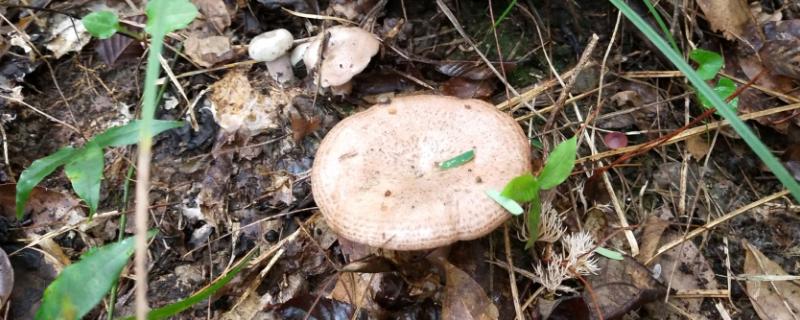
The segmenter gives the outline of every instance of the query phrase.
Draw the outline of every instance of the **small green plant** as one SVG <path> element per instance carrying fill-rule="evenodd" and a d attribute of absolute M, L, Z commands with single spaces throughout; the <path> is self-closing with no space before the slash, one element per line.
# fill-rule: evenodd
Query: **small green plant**
<path fill-rule="evenodd" d="M 16 213 L 18 220 L 22 218 L 25 206 L 33 189 L 46 177 L 62 166 L 76 193 L 89 206 L 90 216 L 95 213 L 98 205 L 104 160 L 103 149 L 107 147 L 118 147 L 136 143 L 137 133 L 142 121 L 135 120 L 123 126 L 113 127 L 91 139 L 82 148 L 65 147 L 46 157 L 36 160 L 26 169 L 22 172 L 16 185 Z M 152 134 L 155 135 L 164 131 L 182 126 L 182 122 L 176 121 L 155 121 L 153 125 Z"/>
<path fill-rule="evenodd" d="M 65 147 L 50 156 L 37 160 L 21 174 L 17 187 L 16 202 L 17 215 L 21 216 L 31 191 L 43 179 L 62 165 L 76 192 L 89 206 L 91 214 L 96 212 L 103 166 L 103 148 L 121 146 L 138 143 L 140 153 L 150 157 L 153 136 L 168 129 L 182 126 L 182 122 L 153 120 L 156 102 L 156 83 L 160 69 L 159 59 L 163 46 L 163 40 L 167 33 L 186 27 L 198 14 L 196 7 L 187 0 L 150 0 L 146 8 L 147 20 L 145 32 L 151 36 L 144 87 L 142 118 L 124 126 L 112 128 L 93 138 L 80 148 Z M 117 280 L 122 269 L 128 262 L 135 246 L 134 239 L 130 238 L 92 250 L 83 255 L 81 260 L 62 271 L 54 282 L 46 289 L 40 308 L 37 312 L 36 319 L 73 319 L 80 318 L 96 306 Z M 113 12 L 93 12 L 81 20 L 91 33 L 99 38 L 108 38 L 117 32 L 124 33 L 130 32 L 119 26 L 119 20 Z M 151 314 L 151 318 L 169 317 L 170 312 L 179 312 L 186 308 L 186 302 L 167 310 L 162 310 L 157 314 Z M 211 288 L 189 298 L 187 303 L 197 303 L 199 297 L 207 297 L 222 285 L 216 284 Z M 241 267 L 223 277 L 218 283 L 226 283 Z M 147 238 L 146 232 L 136 234 L 141 239 Z M 138 184 L 147 182 L 139 180 Z"/>
<path fill-rule="evenodd" d="M 696 71 L 702 80 L 706 81 L 710 81 L 716 78 L 724 63 L 723 57 L 719 54 L 715 52 L 702 49 L 695 49 L 689 54 L 689 59 L 698 64 Z M 726 77 L 720 77 L 713 89 L 719 97 L 726 99 L 736 91 L 737 87 L 733 80 Z M 698 98 L 702 106 L 708 110 L 714 107 L 707 97 L 698 92 Z M 727 105 L 735 110 L 738 106 L 738 98 L 735 98 Z"/>
<path fill-rule="evenodd" d="M 705 81 L 692 67 L 683 60 L 682 56 L 661 38 L 655 30 L 649 25 L 631 8 L 623 0 L 608 0 L 615 6 L 683 73 L 692 84 L 699 94 L 707 98 L 709 103 L 715 108 L 720 115 L 728 121 L 733 129 L 737 132 L 753 151 L 775 175 L 778 180 L 790 191 L 796 201 L 800 201 L 800 185 L 788 171 L 744 122 L 740 119 L 732 108 L 726 107 L 727 103 Z"/>
<path fill-rule="evenodd" d="M 577 137 L 572 137 L 558 145 L 549 155 L 541 172 L 536 176 L 529 172 L 514 178 L 505 186 L 502 192 L 492 190 L 486 191 L 488 195 L 512 214 L 517 215 L 524 213 L 520 203 L 531 203 L 526 224 L 528 229 L 529 237 L 526 248 L 531 247 L 536 240 L 539 232 L 538 228 L 541 212 L 541 203 L 539 195 L 539 190 L 548 190 L 557 186 L 565 181 L 571 173 L 576 163 L 577 145 Z"/>

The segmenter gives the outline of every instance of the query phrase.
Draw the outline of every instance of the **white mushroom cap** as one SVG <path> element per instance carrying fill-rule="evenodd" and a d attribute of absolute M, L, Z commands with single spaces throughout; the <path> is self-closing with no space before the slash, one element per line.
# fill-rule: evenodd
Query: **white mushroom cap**
<path fill-rule="evenodd" d="M 484 193 L 488 190 L 502 190 L 506 183 L 517 176 L 530 171 L 530 143 L 514 119 L 487 102 L 429 95 L 395 98 L 388 104 L 381 104 L 340 121 L 323 139 L 315 157 L 311 178 L 313 197 L 332 230 L 348 240 L 394 250 L 422 250 L 447 245 L 460 240 L 476 239 L 489 233 L 509 218 L 510 214 Z M 471 161 L 450 169 L 440 169 L 438 164 L 473 149 L 474 157 Z"/>
<path fill-rule="evenodd" d="M 287 53 L 288 50 L 292 47 L 294 39 L 290 32 L 285 29 L 278 29 L 263 33 L 255 37 L 251 40 L 248 48 L 248 52 L 251 58 L 258 61 L 263 61 L 267 62 L 275 60 Z"/>
<path fill-rule="evenodd" d="M 372 58 L 379 51 L 380 43 L 374 35 L 358 27 L 336 26 L 328 29 L 329 37 L 320 69 L 322 87 L 337 86 L 345 84 L 366 68 Z M 317 66 L 317 60 L 323 37 L 318 37 L 309 46 L 304 57 L 304 62 L 309 70 Z"/>

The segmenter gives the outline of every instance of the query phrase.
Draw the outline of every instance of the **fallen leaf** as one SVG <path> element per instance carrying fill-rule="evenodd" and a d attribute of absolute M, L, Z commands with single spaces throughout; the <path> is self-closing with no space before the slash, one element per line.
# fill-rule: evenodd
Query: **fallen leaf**
<path fill-rule="evenodd" d="M 91 41 L 91 36 L 80 20 L 74 19 L 65 15 L 54 15 L 54 21 L 50 24 L 49 39 L 45 47 L 52 52 L 55 58 L 59 58 L 70 52 L 78 52 L 87 44 Z"/>
<path fill-rule="evenodd" d="M 712 29 L 716 31 L 722 31 L 725 37 L 729 40 L 735 40 L 743 34 L 744 30 L 749 22 L 749 8 L 745 0 L 698 0 L 697 3 L 703 12 Z"/>
<path fill-rule="evenodd" d="M 585 276 L 592 288 L 591 294 L 588 289 L 583 292 L 583 298 L 588 306 L 591 313 L 596 314 L 597 307 L 602 311 L 604 319 L 612 319 L 620 317 L 632 310 L 639 308 L 646 303 L 662 299 L 666 293 L 666 289 L 653 278 L 649 269 L 631 257 L 625 256 L 624 260 L 615 260 L 603 258 L 598 259 L 599 274 Z"/>
<path fill-rule="evenodd" d="M 797 312 L 800 310 L 800 284 L 794 281 L 746 281 L 747 295 L 750 299 L 754 308 L 761 319 L 780 320 L 796 319 Z M 768 258 L 755 247 L 743 240 L 743 245 L 746 250 L 746 254 L 744 266 L 744 272 L 748 275 L 789 275 L 782 267 Z"/>
<path fill-rule="evenodd" d="M 445 75 L 452 77 L 461 77 L 472 80 L 484 80 L 492 78 L 495 76 L 492 70 L 486 66 L 486 64 L 480 61 L 471 62 L 465 61 L 453 61 L 451 62 L 443 62 L 436 66 L 436 70 Z M 503 66 L 507 72 L 513 70 L 516 66 L 516 64 L 511 62 L 504 62 Z M 499 70 L 501 65 L 500 63 L 493 63 L 494 67 Z"/>
<path fill-rule="evenodd" d="M 470 80 L 464 77 L 454 77 L 444 83 L 441 89 L 444 94 L 467 99 L 471 98 L 480 99 L 485 99 L 491 96 L 491 95 L 494 90 L 494 86 L 492 82 L 488 80 Z"/>
<path fill-rule="evenodd" d="M 715 274 L 710 265 L 696 245 L 690 241 L 683 242 L 683 244 L 665 252 L 654 260 L 653 265 L 660 265 L 662 271 L 661 274 L 664 283 L 670 283 L 672 288 L 679 291 L 704 290 L 707 289 L 718 289 L 719 286 L 716 280 Z M 700 314 L 702 304 L 704 299 L 701 298 L 697 299 L 683 299 L 673 302 L 684 310 L 692 314 Z M 662 243 L 667 243 L 681 237 L 681 234 L 675 231 L 668 231 L 662 238 Z"/>
<path fill-rule="evenodd" d="M 640 245 L 640 254 L 635 258 L 639 261 L 644 263 L 652 258 L 660 245 L 662 235 L 669 225 L 669 223 L 655 215 L 650 215 L 644 223 L 644 229 L 642 233 Z M 668 211 L 670 208 L 662 207 L 656 211 Z"/>
<path fill-rule="evenodd" d="M 211 86 L 211 93 L 208 98 L 212 103 L 215 119 L 222 129 L 229 133 L 241 132 L 246 135 L 253 136 L 267 130 L 278 128 L 277 107 L 270 97 L 265 96 L 254 90 L 242 70 L 233 70 Z"/>
<path fill-rule="evenodd" d="M 472 278 L 468 274 L 440 258 L 440 262 L 444 269 L 446 276 L 446 284 L 444 290 L 444 294 L 442 308 L 442 319 L 448 319 L 482 320 L 498 319 L 499 315 L 498 309 L 489 298 L 481 286 Z"/>
<path fill-rule="evenodd" d="M 699 160 L 703 159 L 708 153 L 710 149 L 710 144 L 701 136 L 691 136 L 686 140 L 687 145 L 687 149 L 694 159 Z"/>
<path fill-rule="evenodd" d="M 302 115 L 297 114 L 293 114 L 290 118 L 291 127 L 293 139 L 296 143 L 300 143 L 304 137 L 316 131 L 320 128 L 320 123 L 321 121 L 319 117 L 315 117 L 307 118 Z"/>
<path fill-rule="evenodd" d="M 230 39 L 224 36 L 211 36 L 205 37 L 200 34 L 195 32 L 190 34 L 184 43 L 186 54 L 197 64 L 204 67 L 210 67 L 216 64 L 230 59 L 234 57 L 234 53 L 231 46 Z"/>
<path fill-rule="evenodd" d="M 227 27 L 231 25 L 231 18 L 227 8 L 223 0 L 192 0 L 192 1 L 210 24 L 219 32 L 224 31 Z"/>

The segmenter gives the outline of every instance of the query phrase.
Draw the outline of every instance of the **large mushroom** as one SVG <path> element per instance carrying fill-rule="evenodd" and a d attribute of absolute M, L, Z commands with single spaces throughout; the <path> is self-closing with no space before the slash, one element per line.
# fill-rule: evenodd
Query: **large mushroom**
<path fill-rule="evenodd" d="M 380 104 L 342 120 L 325 136 L 317 152 L 311 177 L 312 189 L 316 202 L 331 228 L 342 237 L 355 242 L 392 250 L 422 250 L 445 246 L 457 241 L 475 239 L 486 235 L 505 221 L 511 215 L 486 194 L 486 190 L 501 190 L 508 181 L 530 170 L 530 145 L 520 126 L 511 117 L 482 101 L 430 95 L 420 95 L 395 98 L 388 104 Z M 441 169 L 439 164 L 470 150 L 474 152 L 473 160 L 453 168 Z"/>
<path fill-rule="evenodd" d="M 342 91 L 347 92 L 352 78 L 364 70 L 368 65 L 371 59 L 379 51 L 380 43 L 374 35 L 358 27 L 335 26 L 327 30 L 328 36 L 324 50 L 322 50 L 322 44 L 325 37 L 319 36 L 310 44 L 305 52 L 303 60 L 308 70 L 317 70 L 320 78 L 320 84 L 323 88 L 332 87 L 332 91 Z M 318 60 L 322 54 L 321 64 Z M 320 63 L 318 71 L 316 66 Z"/>
<path fill-rule="evenodd" d="M 286 83 L 294 80 L 294 75 L 291 64 L 289 51 L 292 47 L 294 39 L 290 32 L 284 29 L 278 29 L 263 33 L 253 38 L 250 42 L 248 47 L 248 51 L 250 58 L 255 60 L 265 62 L 269 73 L 272 79 L 280 83 Z"/>

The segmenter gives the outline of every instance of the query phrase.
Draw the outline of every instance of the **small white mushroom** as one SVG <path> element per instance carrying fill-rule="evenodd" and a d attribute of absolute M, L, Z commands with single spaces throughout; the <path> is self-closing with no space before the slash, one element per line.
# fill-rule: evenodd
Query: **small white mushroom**
<path fill-rule="evenodd" d="M 380 43 L 374 35 L 358 27 L 351 27 L 337 26 L 328 29 L 329 37 L 327 41 L 322 62 L 318 61 L 323 37 L 319 36 L 310 44 L 304 55 L 304 63 L 309 70 L 314 70 L 319 62 L 320 82 L 321 87 L 332 87 L 347 86 L 350 80 L 366 68 L 372 58 L 379 51 Z"/>
<path fill-rule="evenodd" d="M 276 29 L 259 35 L 253 38 L 249 45 L 248 52 L 252 60 L 265 62 L 269 74 L 272 79 L 282 84 L 292 81 L 295 79 L 290 60 L 290 55 L 288 52 L 291 48 L 294 40 L 293 36 L 286 29 Z"/>

